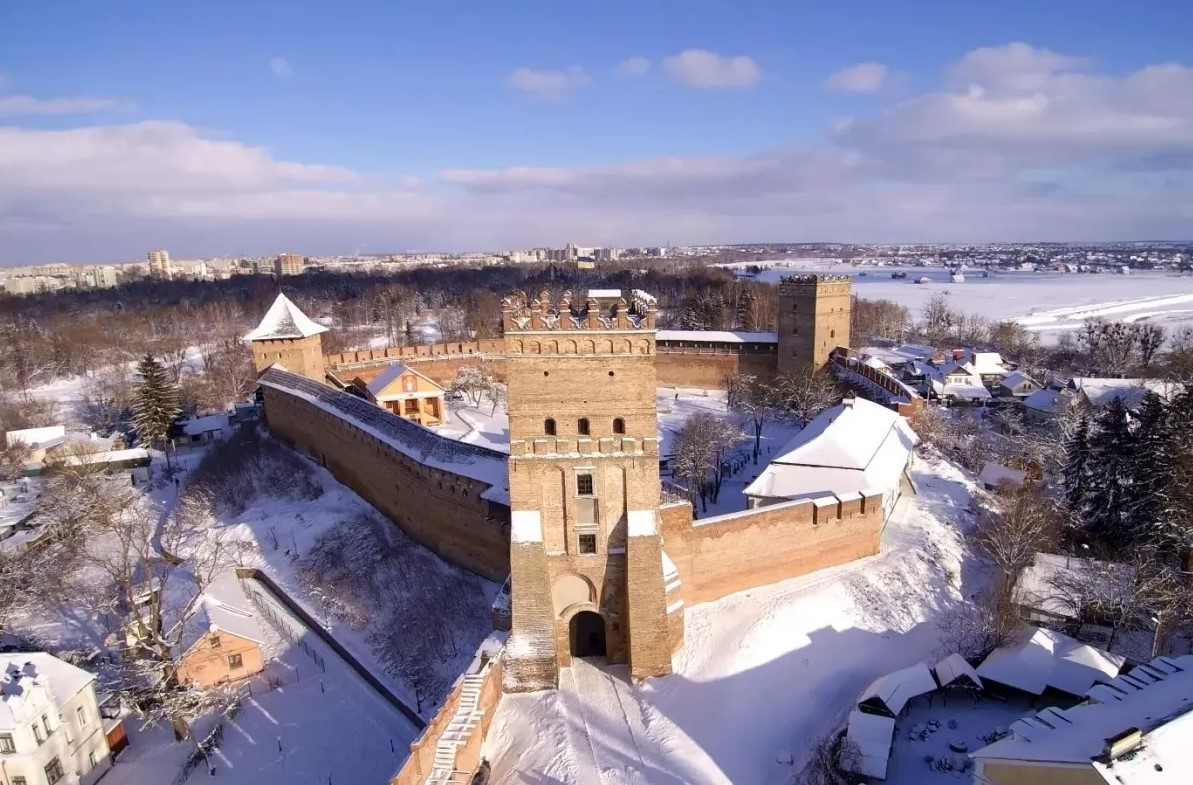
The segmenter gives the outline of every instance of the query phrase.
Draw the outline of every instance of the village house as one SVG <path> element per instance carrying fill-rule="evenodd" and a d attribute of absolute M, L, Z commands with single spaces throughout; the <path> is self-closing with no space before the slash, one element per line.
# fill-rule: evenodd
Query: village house
<path fill-rule="evenodd" d="M 263 621 L 233 570 L 216 578 L 206 589 L 200 602 L 199 612 L 190 621 L 190 635 L 184 640 L 185 650 L 178 659 L 179 680 L 206 687 L 243 680 L 264 670 L 265 656 L 262 648 L 267 640 L 263 628 Z"/>
<path fill-rule="evenodd" d="M 352 384 L 364 393 L 368 399 L 387 411 L 425 426 L 440 425 L 445 417 L 445 389 L 427 376 L 404 364 L 395 364 L 387 367 L 377 376 L 367 383 L 358 377 Z"/>
<path fill-rule="evenodd" d="M 997 384 L 995 389 L 998 396 L 1006 398 L 1023 399 L 1040 389 L 1041 385 L 1034 381 L 1030 376 L 1020 371 L 1014 371 L 1002 378 Z"/>
<path fill-rule="evenodd" d="M 918 439 L 904 418 L 892 410 L 864 399 L 848 397 L 839 404 L 821 413 L 796 435 L 744 491 L 751 508 L 792 500 L 821 497 L 831 493 L 841 498 L 865 492 L 881 492 L 883 500 L 883 519 L 888 518 L 900 496 L 913 490 L 907 475 Z"/>
<path fill-rule="evenodd" d="M 0 667 L 3 671 L 0 687 L 0 760 L 6 785 L 23 785 L 67 783 L 86 785 L 96 782 L 111 766 L 111 756 L 96 697 L 94 675 L 46 653 L 0 653 Z"/>
<path fill-rule="evenodd" d="M 1120 400 L 1129 411 L 1141 405 L 1149 392 L 1155 393 L 1165 400 L 1176 394 L 1179 385 L 1160 379 L 1128 378 L 1074 377 L 1064 384 L 1053 384 L 1035 391 L 1023 399 L 1024 419 L 1030 424 L 1044 421 L 1067 406 L 1088 413 L 1095 412 L 1109 406 L 1114 400 Z"/>

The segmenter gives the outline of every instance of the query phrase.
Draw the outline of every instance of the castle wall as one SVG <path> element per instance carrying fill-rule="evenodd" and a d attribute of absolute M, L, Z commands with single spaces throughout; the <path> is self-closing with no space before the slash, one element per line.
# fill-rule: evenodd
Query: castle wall
<path fill-rule="evenodd" d="M 738 592 L 849 562 L 878 553 L 883 517 L 880 494 L 869 497 L 842 501 L 832 497 L 783 503 L 692 522 L 690 505 L 683 503 L 668 505 L 661 509 L 664 550 L 677 566 L 682 582 L 680 593 L 686 605 L 710 601 Z"/>
<path fill-rule="evenodd" d="M 325 357 L 326 367 L 345 383 L 358 376 L 368 383 L 392 363 L 399 362 L 410 365 L 442 385 L 449 386 L 460 366 L 485 362 L 501 382 L 507 380 L 504 341 L 485 341 L 400 347 L 330 354 Z M 777 347 L 773 344 L 747 344 L 702 342 L 697 346 L 685 341 L 657 341 L 656 358 L 657 383 L 662 386 L 719 389 L 727 376 L 744 374 L 773 379 L 777 366 Z"/>
<path fill-rule="evenodd" d="M 481 498 L 491 487 L 488 483 L 418 462 L 367 431 L 301 397 L 263 384 L 265 420 L 272 434 L 318 459 L 338 479 L 396 523 L 410 537 L 451 562 L 493 580 L 502 581 L 509 573 L 509 533 L 508 508 Z M 451 442 L 429 433 L 430 438 Z M 394 417 L 376 409 L 379 415 Z"/>

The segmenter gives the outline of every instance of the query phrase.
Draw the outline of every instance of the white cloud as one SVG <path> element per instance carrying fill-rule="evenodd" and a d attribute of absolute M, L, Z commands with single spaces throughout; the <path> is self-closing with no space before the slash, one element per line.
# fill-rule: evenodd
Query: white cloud
<path fill-rule="evenodd" d="M 583 68 L 577 65 L 573 65 L 563 70 L 539 70 L 523 67 L 516 69 L 506 80 L 507 86 L 545 100 L 559 100 L 575 89 L 591 84 L 591 79 Z"/>
<path fill-rule="evenodd" d="M 689 49 L 663 60 L 664 71 L 672 79 L 687 86 L 697 88 L 732 88 L 741 89 L 750 88 L 758 84 L 761 79 L 761 70 L 752 58 L 745 56 L 727 56 L 701 49 Z"/>
<path fill-rule="evenodd" d="M 635 55 L 625 59 L 619 63 L 616 70 L 619 75 L 626 76 L 639 76 L 648 73 L 651 68 L 651 62 L 646 57 Z"/>
<path fill-rule="evenodd" d="M 469 249 L 531 246 L 578 235 L 595 244 L 649 245 L 662 236 L 681 243 L 750 242 L 765 238 L 810 238 L 855 241 L 1093 240 L 1185 235 L 1193 221 L 1193 105 L 1193 67 L 1158 64 L 1124 75 L 1103 74 L 1084 60 L 1014 45 L 969 53 L 941 75 L 943 88 L 839 124 L 821 143 L 803 143 L 747 155 L 635 158 L 607 165 L 446 169 L 433 178 L 378 178 L 345 167 L 275 158 L 268 150 L 174 122 L 148 122 L 53 131 L 0 126 L 0 262 L 140 258 L 147 235 L 196 255 L 267 252 L 272 248 L 298 246 L 313 254 L 360 247 Z M 530 80 L 532 94 L 559 94 L 559 82 Z"/>
<path fill-rule="evenodd" d="M 274 57 L 269 60 L 268 65 L 273 74 L 279 78 L 284 79 L 291 79 L 294 75 L 293 70 L 287 59 L 280 57 Z"/>
<path fill-rule="evenodd" d="M 11 117 L 41 115 L 65 115 L 90 113 L 108 110 L 128 109 L 129 105 L 113 99 L 94 97 L 77 97 L 44 99 L 26 95 L 0 95 L 0 117 Z"/>
<path fill-rule="evenodd" d="M 875 93 L 885 89 L 893 75 L 889 67 L 882 63 L 870 62 L 863 62 L 843 69 L 833 74 L 826 80 L 825 85 L 830 89 L 843 92 L 862 93 Z"/>

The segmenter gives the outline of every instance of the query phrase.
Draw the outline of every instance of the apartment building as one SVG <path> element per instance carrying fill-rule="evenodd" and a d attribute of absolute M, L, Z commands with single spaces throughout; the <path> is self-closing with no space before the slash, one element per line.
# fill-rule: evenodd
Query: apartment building
<path fill-rule="evenodd" d="M 298 275 L 303 273 L 305 265 L 305 258 L 299 254 L 289 253 L 282 253 L 277 256 L 274 262 L 274 274 L 279 277 Z"/>
<path fill-rule="evenodd" d="M 172 266 L 168 250 L 154 250 L 147 253 L 147 258 L 149 269 L 149 276 L 157 278 L 172 278 Z"/>

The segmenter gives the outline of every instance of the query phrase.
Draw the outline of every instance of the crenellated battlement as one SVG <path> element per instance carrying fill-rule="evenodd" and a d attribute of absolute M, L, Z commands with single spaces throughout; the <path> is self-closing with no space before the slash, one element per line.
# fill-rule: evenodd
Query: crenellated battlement
<path fill-rule="evenodd" d="M 603 305 L 596 297 L 588 296 L 583 301 L 573 300 L 571 292 L 565 292 L 556 306 L 552 304 L 548 292 L 542 291 L 537 298 L 529 299 L 524 293 L 518 292 L 502 300 L 503 329 L 508 333 L 522 331 L 636 330 L 654 330 L 657 307 L 655 298 L 640 290 L 633 290 L 627 299 L 624 293 L 614 303 Z"/>
<path fill-rule="evenodd" d="M 780 281 L 780 294 L 798 294 L 827 293 L 843 290 L 848 291 L 852 286 L 852 280 L 850 276 L 842 275 L 801 275 L 797 276 L 785 276 Z"/>

